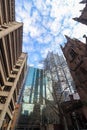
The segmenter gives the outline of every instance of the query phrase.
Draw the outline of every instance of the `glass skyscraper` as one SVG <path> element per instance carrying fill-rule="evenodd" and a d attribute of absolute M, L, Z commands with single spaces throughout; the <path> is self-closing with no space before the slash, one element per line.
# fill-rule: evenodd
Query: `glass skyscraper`
<path fill-rule="evenodd" d="M 37 103 L 43 104 L 43 99 L 46 98 L 46 81 L 44 73 L 44 70 L 31 67 L 29 67 L 28 71 L 27 80 L 26 78 L 25 88 L 23 96 L 23 100 L 24 102 L 32 104 Z"/>
<path fill-rule="evenodd" d="M 32 67 L 28 67 L 28 69 L 26 79 L 24 86 L 25 87 L 24 90 L 22 98 L 21 113 L 21 114 L 19 118 L 18 124 L 16 128 L 17 130 L 20 129 L 18 130 L 25 128 L 36 127 L 40 127 L 41 120 L 42 114 L 42 110 L 45 105 L 46 101 L 46 100 L 50 100 L 52 101 L 53 99 L 51 93 L 52 89 L 52 85 L 50 81 L 48 81 L 43 69 L 34 68 Z M 28 120 L 26 121 L 29 121 L 24 123 L 24 121 Z M 49 90 L 48 86 L 49 88 L 50 86 L 50 92 Z"/>

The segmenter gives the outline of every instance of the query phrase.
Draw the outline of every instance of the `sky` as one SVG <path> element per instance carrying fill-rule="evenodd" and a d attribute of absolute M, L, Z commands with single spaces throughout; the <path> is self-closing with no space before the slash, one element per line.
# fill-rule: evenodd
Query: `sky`
<path fill-rule="evenodd" d="M 28 59 L 27 64 L 31 66 L 33 66 L 37 68 L 42 68 L 43 66 L 42 62 L 46 57 L 48 52 L 51 51 L 58 53 L 60 53 L 59 47 L 60 43 L 63 46 L 66 41 L 65 35 L 67 35 L 72 38 L 76 38 L 84 42 L 85 42 L 83 36 L 83 35 L 87 33 L 87 29 L 86 25 L 84 25 L 73 20 L 72 18 L 78 17 L 81 15 L 81 11 L 85 6 L 84 4 L 80 4 L 78 3 L 82 1 L 80 0 L 16 0 L 16 20 L 19 22 L 23 22 L 23 51 L 28 53 Z"/>

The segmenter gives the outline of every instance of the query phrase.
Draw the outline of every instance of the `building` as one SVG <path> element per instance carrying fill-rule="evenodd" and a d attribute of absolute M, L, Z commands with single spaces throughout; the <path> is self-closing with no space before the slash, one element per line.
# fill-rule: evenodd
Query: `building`
<path fill-rule="evenodd" d="M 11 1 L 8 0 L 4 1 L 6 0 L 1 0 L 0 3 L 0 25 L 2 25 L 6 23 L 7 25 L 7 23 L 15 21 L 15 0 L 9 0 Z"/>
<path fill-rule="evenodd" d="M 66 36 L 67 40 L 67 42 L 63 48 L 62 46 L 62 50 L 66 58 L 66 60 L 70 69 L 70 71 L 71 73 L 76 86 L 77 91 L 79 95 L 83 105 L 83 112 L 87 120 L 87 86 L 86 88 L 87 84 L 87 68 L 86 70 L 87 66 L 87 45 L 76 39 L 72 39 Z"/>
<path fill-rule="evenodd" d="M 41 121 L 41 113 L 44 103 L 45 105 L 46 95 L 46 85 L 44 71 L 43 69 L 34 68 L 32 67 L 28 67 L 27 75 L 26 79 L 24 92 L 22 97 L 23 97 L 22 101 L 21 112 L 16 128 L 17 130 L 26 129 L 24 128 L 29 129 L 33 129 L 38 130 L 40 129 Z"/>
<path fill-rule="evenodd" d="M 28 67 L 28 74 L 26 80 L 24 94 L 23 93 L 24 99 L 23 97 L 24 102 L 26 102 L 31 104 L 38 103 L 43 104 L 44 100 L 42 99 L 46 97 L 46 87 L 45 83 L 46 85 L 44 71 L 45 70 L 31 67 Z"/>
<path fill-rule="evenodd" d="M 53 92 L 52 87 L 52 82 L 47 80 L 47 75 L 44 74 L 44 71 L 45 70 L 36 68 L 30 67 L 28 68 L 28 72 L 25 84 L 25 91 L 24 89 L 22 104 L 21 113 L 19 118 L 18 123 L 16 127 L 17 130 L 26 129 L 24 128 L 29 129 L 38 130 L 42 128 L 45 129 L 45 127 L 48 127 L 51 122 L 52 126 L 54 123 L 59 124 L 59 118 L 57 108 L 53 99 L 52 92 Z M 49 130 L 50 130 L 50 128 L 46 128 Z M 57 111 L 57 115 L 56 113 Z"/>
<path fill-rule="evenodd" d="M 53 95 L 54 102 L 48 102 L 47 106 L 44 109 L 45 112 L 43 112 L 47 114 L 44 114 L 49 116 L 46 116 L 44 122 L 48 119 L 48 123 L 49 122 L 47 126 L 48 126 L 47 128 L 48 130 L 52 128 L 52 130 L 56 130 L 57 129 L 61 130 L 61 129 L 63 130 L 65 126 L 66 129 L 66 120 L 63 115 L 62 112 L 63 112 L 62 110 L 61 103 L 65 102 L 70 100 L 69 95 L 74 93 L 74 91 L 76 91 L 74 83 L 71 75 L 70 72 L 69 68 L 63 55 L 61 54 L 50 52 L 49 52 L 44 62 L 44 66 L 45 72 L 47 76 L 48 80 L 50 80 L 51 83 L 52 81 L 52 86 L 51 86 L 53 89 L 52 95 Z M 47 113 L 48 111 L 48 115 Z M 55 116 L 52 116 L 53 115 Z"/>
<path fill-rule="evenodd" d="M 87 25 L 87 0 L 84 0 L 79 3 L 86 4 L 84 9 L 81 11 L 81 15 L 79 17 L 73 18 L 74 20 L 86 25 Z"/>
<path fill-rule="evenodd" d="M 45 73 L 49 76 L 47 76 L 49 81 L 50 79 L 52 83 L 52 86 L 54 94 L 54 99 L 57 101 L 62 100 L 60 101 L 64 100 L 67 100 L 67 97 L 68 97 L 70 93 L 72 93 L 76 90 L 75 87 L 74 83 L 71 76 L 69 69 L 65 60 L 63 56 L 64 55 L 54 54 L 53 52 L 49 52 L 46 59 L 45 60 L 45 65 L 44 63 L 45 69 Z M 62 92 L 62 96 L 61 94 Z M 67 95 L 66 94 L 67 92 Z"/>
<path fill-rule="evenodd" d="M 63 48 L 62 46 L 62 50 L 66 59 L 68 65 L 72 76 L 75 83 L 77 93 L 78 93 L 80 97 L 80 101 L 79 98 L 73 99 L 73 98 L 69 101 L 62 103 L 63 106 L 62 107 L 66 117 L 68 127 L 70 128 L 81 129 L 86 129 L 87 127 L 86 125 L 87 121 L 87 90 L 86 86 L 87 82 L 87 73 L 86 69 L 87 61 L 87 43 L 87 38 L 85 34 L 83 37 L 86 38 L 86 44 L 83 43 L 77 39 L 72 39 L 67 36 L 66 35 L 67 41 L 67 42 Z M 81 14 L 79 18 L 74 18 L 74 20 L 84 24 L 87 25 L 87 0 L 84 0 L 79 3 L 85 4 L 84 3 L 86 4 L 85 8 L 81 11 Z M 78 95 L 75 96 L 78 97 Z M 74 104 L 75 102 L 76 104 L 76 105 Z"/>
<path fill-rule="evenodd" d="M 87 0 L 82 0 L 80 3 L 84 4 L 87 3 Z"/>
<path fill-rule="evenodd" d="M 22 52 L 22 42 L 23 24 L 21 23 L 19 23 L 15 21 L 15 1 L 13 0 L 1 0 L 0 3 L 0 129 L 3 130 L 3 129 L 10 130 L 13 125 L 14 121 L 13 119 L 15 111 L 16 105 L 18 98 L 19 93 L 20 95 L 20 90 L 22 86 L 26 70 L 27 66 L 26 65 L 27 58 L 27 54 Z"/>

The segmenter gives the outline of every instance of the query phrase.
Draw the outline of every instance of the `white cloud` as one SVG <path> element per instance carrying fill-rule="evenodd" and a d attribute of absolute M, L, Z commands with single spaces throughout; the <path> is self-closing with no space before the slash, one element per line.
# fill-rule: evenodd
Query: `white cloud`
<path fill-rule="evenodd" d="M 50 8 L 46 6 L 46 3 L 42 0 L 34 0 L 34 4 L 41 13 L 43 15 L 48 15 L 50 10 Z"/>
<path fill-rule="evenodd" d="M 31 67 L 35 67 L 33 66 L 35 65 L 30 63 L 29 66 Z"/>
<path fill-rule="evenodd" d="M 41 69 L 42 67 L 43 69 L 43 64 L 40 63 L 36 66 Z"/>
<path fill-rule="evenodd" d="M 52 51 L 51 45 L 48 49 L 48 46 L 47 48 L 43 48 L 41 51 L 42 58 L 46 58 L 47 55 L 49 51 Z"/>
<path fill-rule="evenodd" d="M 59 31 L 60 33 L 61 27 L 61 23 L 57 21 L 60 21 L 57 19 L 55 19 L 54 22 L 53 21 L 50 28 L 51 30 L 51 32 L 54 36 L 58 34 Z"/>
<path fill-rule="evenodd" d="M 33 61 L 32 59 L 33 63 L 35 60 L 35 62 L 39 61 L 39 55 L 36 53 L 29 55 L 32 56 Z M 30 58 L 31 58 L 31 57 L 30 56 Z"/>
<path fill-rule="evenodd" d="M 23 35 L 23 41 L 24 43 L 28 43 L 30 38 L 29 37 L 28 35 Z"/>
<path fill-rule="evenodd" d="M 53 40 L 53 35 L 52 35 L 49 33 L 45 33 L 45 35 L 43 35 L 37 38 L 37 40 L 39 43 L 40 44 L 47 44 Z"/>
<path fill-rule="evenodd" d="M 84 5 L 79 3 L 81 0 L 40 0 L 20 0 L 18 1 L 16 0 L 16 17 L 17 21 L 21 21 L 24 23 L 24 27 L 23 32 L 24 30 L 23 41 L 23 51 L 29 52 L 27 53 L 31 55 L 33 55 L 29 57 L 29 64 L 31 64 L 35 65 L 39 67 L 40 66 L 39 61 L 41 60 L 41 56 L 43 58 L 45 58 L 49 50 L 50 51 L 55 50 L 57 53 L 58 49 L 58 44 L 64 44 L 65 40 L 66 42 L 64 35 L 68 35 L 73 38 L 74 37 L 83 41 L 86 40 L 82 38 L 83 35 L 87 33 L 87 29 L 86 29 L 85 25 L 78 23 L 71 18 L 78 17 L 82 13 L 78 10 L 82 10 L 84 7 Z"/>
<path fill-rule="evenodd" d="M 76 38 L 82 40 L 84 42 L 84 38 L 83 37 L 84 34 L 87 34 L 87 29 L 85 25 L 82 25 L 82 24 L 77 24 L 76 28 L 72 30 L 72 37 L 78 38 Z M 77 28 L 77 29 L 76 29 Z"/>

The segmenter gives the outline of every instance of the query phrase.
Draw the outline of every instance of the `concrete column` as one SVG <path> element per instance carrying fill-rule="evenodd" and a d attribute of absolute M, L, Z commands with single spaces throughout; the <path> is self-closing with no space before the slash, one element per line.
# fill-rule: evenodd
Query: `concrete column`
<path fill-rule="evenodd" d="M 0 51 L 0 71 L 4 82 L 4 84 L 6 80 L 6 76 L 4 67 L 2 61 L 3 63 L 1 53 Z"/>
<path fill-rule="evenodd" d="M 5 38 L 2 38 L 3 44 L 5 55 L 7 66 L 6 64 L 8 73 L 10 76 L 10 70 L 11 72 L 9 65 L 10 67 L 9 62 L 8 57 L 9 59 L 8 54 L 6 44 L 8 43 L 5 42 Z"/>
<path fill-rule="evenodd" d="M 2 1 L 0 0 L 0 24 L 4 23 L 3 22 L 3 18 L 2 13 L 3 15 L 2 10 Z"/>
<path fill-rule="evenodd" d="M 16 65 L 16 58 L 17 60 L 16 56 L 17 58 L 16 47 L 16 39 L 17 39 L 15 31 L 13 33 L 13 45 L 14 49 L 13 47 L 14 51 L 14 55 L 15 63 Z"/>
<path fill-rule="evenodd" d="M 12 46 L 13 46 L 12 43 L 11 39 L 11 35 L 9 33 L 9 43 L 10 47 L 11 59 L 12 69 L 13 67 L 13 57 Z"/>
<path fill-rule="evenodd" d="M 7 4 L 8 0 L 4 0 L 5 4 L 5 8 L 6 20 L 7 24 L 8 22 L 8 9 L 10 8 L 6 7 L 9 5 Z"/>

